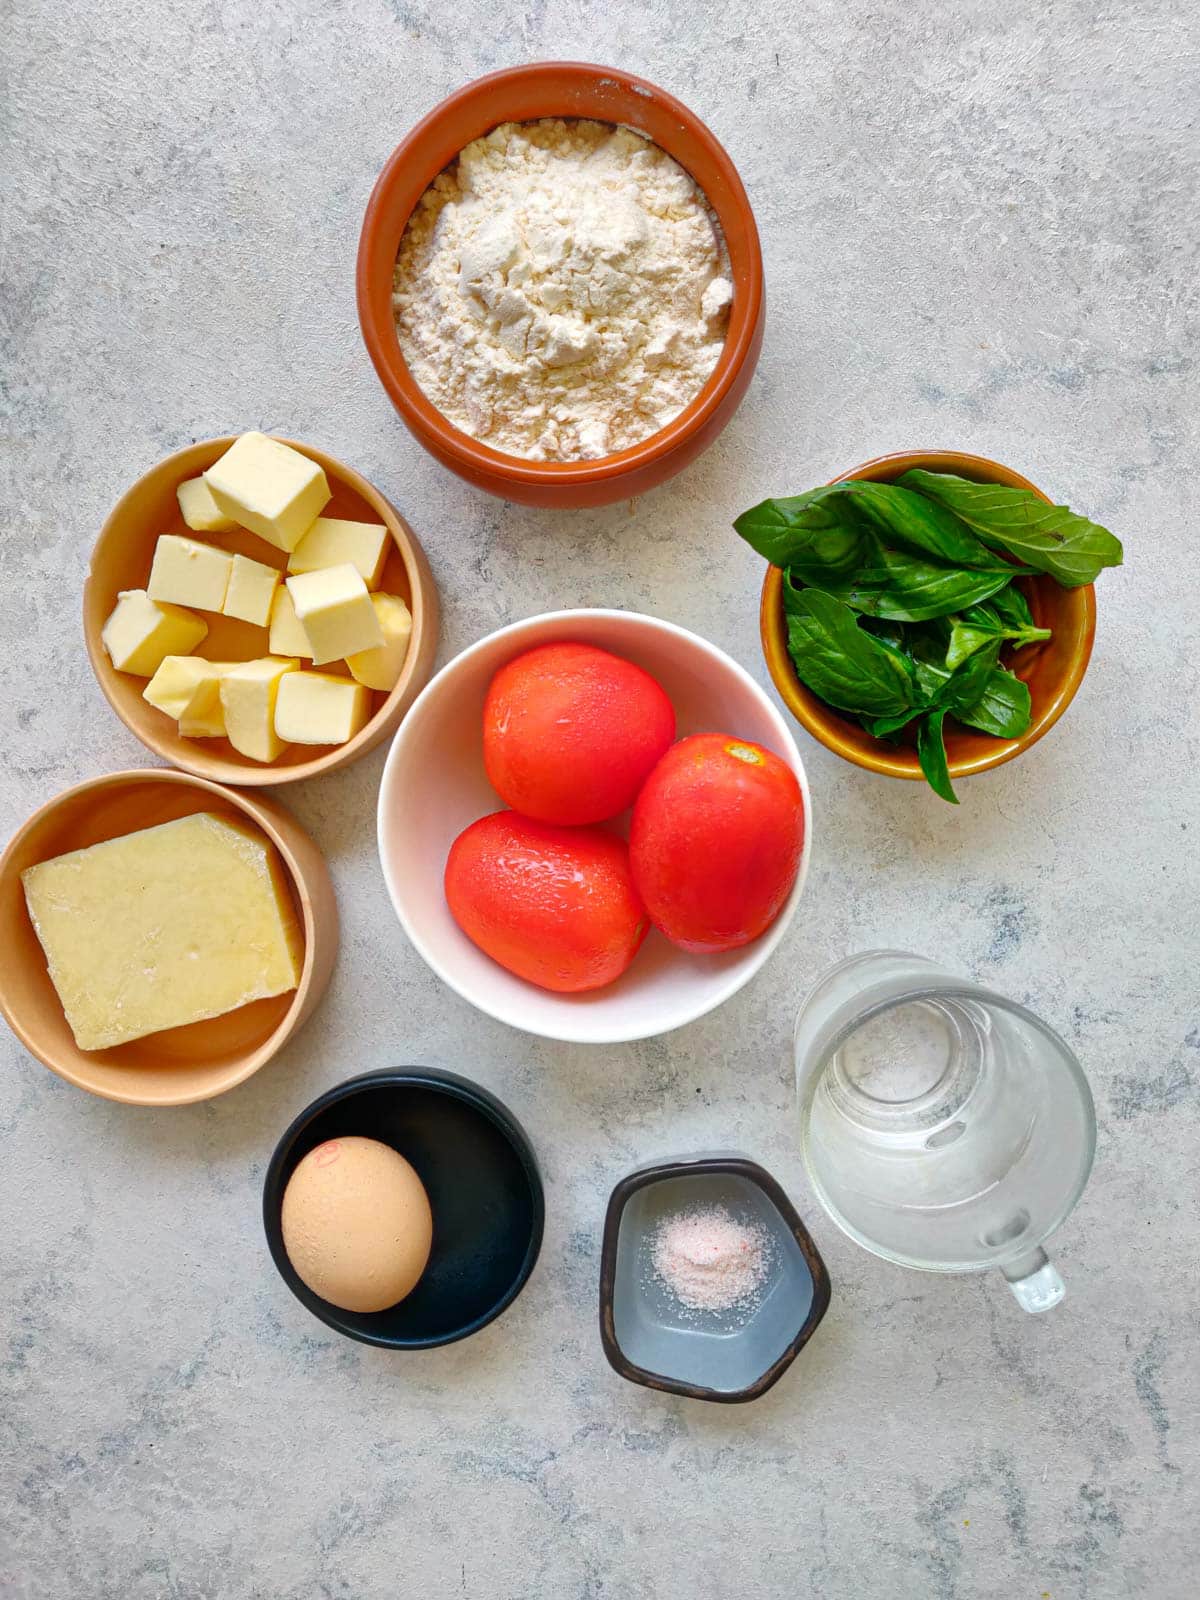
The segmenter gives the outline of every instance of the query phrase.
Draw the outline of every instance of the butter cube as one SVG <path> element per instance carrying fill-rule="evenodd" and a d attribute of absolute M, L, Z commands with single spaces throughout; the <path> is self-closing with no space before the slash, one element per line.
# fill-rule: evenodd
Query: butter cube
<path fill-rule="evenodd" d="M 350 563 L 289 577 L 286 581 L 298 620 L 308 639 L 314 663 L 318 665 L 343 658 L 353 653 L 383 645 L 383 634 L 362 576 Z"/>
<path fill-rule="evenodd" d="M 383 645 L 352 654 L 345 659 L 353 677 L 367 688 L 386 692 L 391 690 L 398 680 L 408 651 L 412 627 L 412 615 L 402 598 L 388 594 L 377 593 L 370 596 L 384 639 Z"/>
<path fill-rule="evenodd" d="M 256 829 L 199 812 L 38 863 L 21 873 L 27 907 L 67 1020 L 80 1050 L 102 1050 L 163 1030 L 221 1015 L 255 1000 L 285 993 L 297 987 L 303 964 L 303 942 L 281 862 L 270 842 Z"/>
<path fill-rule="evenodd" d="M 292 448 L 256 431 L 240 436 L 218 461 L 204 473 L 204 480 L 220 511 L 284 551 L 294 550 L 332 496 L 322 467 Z"/>
<path fill-rule="evenodd" d="M 281 583 L 276 590 L 273 598 L 270 619 L 269 646 L 271 654 L 276 656 L 312 658 L 312 650 L 305 631 L 297 619 L 291 596 L 285 584 Z"/>
<path fill-rule="evenodd" d="M 198 687 L 205 682 L 217 682 L 222 674 L 230 669 L 235 663 L 212 662 L 195 655 L 172 655 L 165 657 L 143 692 L 143 699 L 176 720 L 180 718 L 193 698 Z"/>
<path fill-rule="evenodd" d="M 226 736 L 237 751 L 254 760 L 269 762 L 277 758 L 284 748 L 284 741 L 275 734 L 276 701 L 281 682 L 300 668 L 297 661 L 269 657 L 263 659 L 241 663 L 222 676 L 219 687 L 220 699 L 224 715 Z"/>
<path fill-rule="evenodd" d="M 384 525 L 319 516 L 295 549 L 290 553 L 287 565 L 289 573 L 305 573 L 349 563 L 357 569 L 369 590 L 378 587 L 392 541 L 388 528 Z"/>
<path fill-rule="evenodd" d="M 370 694 L 366 688 L 350 679 L 330 674 L 304 671 L 282 679 L 275 708 L 275 730 L 280 739 L 292 743 L 320 745 L 340 744 L 351 738 L 364 726 L 370 715 Z"/>
<path fill-rule="evenodd" d="M 222 609 L 225 615 L 264 627 L 270 622 L 273 601 L 281 576 L 278 569 L 236 553 L 232 558 L 230 577 Z"/>
<path fill-rule="evenodd" d="M 194 531 L 215 532 L 231 531 L 238 525 L 219 509 L 202 477 L 198 477 L 180 484 L 177 493 L 181 514 L 186 525 Z"/>
<path fill-rule="evenodd" d="M 198 609 L 221 612 L 230 578 L 232 559 L 229 554 L 210 545 L 178 535 L 163 535 L 157 540 L 147 591 L 154 601 L 194 606 Z"/>
<path fill-rule="evenodd" d="M 190 738 L 213 738 L 227 736 L 227 730 L 223 707 L 220 697 L 220 679 L 223 674 L 217 674 L 198 683 L 194 691 L 181 712 L 178 725 L 180 734 Z"/>
<path fill-rule="evenodd" d="M 150 678 L 168 655 L 189 653 L 207 636 L 208 626 L 203 620 L 177 605 L 157 603 L 144 590 L 121 591 L 116 606 L 101 630 L 101 639 L 115 669 Z"/>
<path fill-rule="evenodd" d="M 213 662 L 197 656 L 167 656 L 142 694 L 151 705 L 178 720 L 180 733 L 186 737 L 220 737 L 227 734 L 219 690 L 220 679 L 238 664 L 233 662 Z"/>

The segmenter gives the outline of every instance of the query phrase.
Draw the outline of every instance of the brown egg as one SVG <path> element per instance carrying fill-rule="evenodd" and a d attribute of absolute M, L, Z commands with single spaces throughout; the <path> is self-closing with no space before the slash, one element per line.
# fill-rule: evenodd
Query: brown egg
<path fill-rule="evenodd" d="M 375 1312 L 394 1306 L 412 1291 L 425 1269 L 431 1249 L 432 1219 L 426 1191 L 412 1166 L 390 1146 L 364 1137 L 342 1137 L 318 1145 L 301 1160 L 290 1177 L 282 1202 L 281 1225 L 285 1250 L 297 1274 L 311 1291 L 338 1308 L 355 1312 Z"/>

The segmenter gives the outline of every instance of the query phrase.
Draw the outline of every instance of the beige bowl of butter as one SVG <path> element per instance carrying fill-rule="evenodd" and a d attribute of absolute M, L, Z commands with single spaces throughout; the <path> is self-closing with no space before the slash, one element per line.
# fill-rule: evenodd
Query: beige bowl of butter
<path fill-rule="evenodd" d="M 278 439 L 321 470 L 332 497 L 321 505 L 325 518 L 385 526 L 391 536 L 377 587 L 400 600 L 411 612 L 411 631 L 400 677 L 389 691 L 362 689 L 368 701 L 365 722 L 342 743 L 313 744 L 302 726 L 258 760 L 238 751 L 227 737 L 188 736 L 174 716 L 146 700 L 145 690 L 158 661 L 119 671 L 103 639 L 120 601 L 135 606 L 166 546 L 195 555 L 200 540 L 216 562 L 240 557 L 239 569 L 249 577 L 261 571 L 271 579 L 287 565 L 289 556 L 247 527 L 224 526 L 196 534 L 197 521 L 185 522 L 178 496 L 180 487 L 190 488 L 232 450 L 234 435 L 196 443 L 158 462 L 126 491 L 108 516 L 94 547 L 84 590 L 84 632 L 89 657 L 100 688 L 119 718 L 153 753 L 185 771 L 226 784 L 277 785 L 326 773 L 352 763 L 394 732 L 431 673 L 436 652 L 439 621 L 438 595 L 424 552 L 407 522 L 380 491 L 353 469 L 314 446 Z M 275 639 L 276 630 L 248 620 L 254 606 L 239 607 L 241 616 L 207 610 L 199 561 L 185 581 L 194 590 L 193 613 L 180 613 L 185 620 L 202 619 L 199 644 L 184 640 L 170 646 L 171 656 L 230 665 L 293 652 Z M 306 683 L 353 685 L 343 663 L 327 656 L 316 680 L 300 673 Z"/>
<path fill-rule="evenodd" d="M 61 1078 L 105 1099 L 145 1106 L 182 1105 L 213 1098 L 243 1082 L 280 1051 L 313 1012 L 329 981 L 339 941 L 336 899 L 327 866 L 312 839 L 280 804 L 173 770 L 149 769 L 101 776 L 64 791 L 29 818 L 0 857 L 0 1010 L 23 1045 Z M 144 894 L 148 860 L 146 830 L 153 830 L 157 895 Z M 173 1017 L 198 1016 L 243 995 L 262 996 L 172 1027 Z M 246 858 L 269 874 L 270 883 L 255 883 Z M 88 927 L 72 926 L 73 896 Z M 179 894 L 171 894 L 172 861 L 177 862 Z M 139 919 L 154 918 L 155 928 L 139 927 Z"/>

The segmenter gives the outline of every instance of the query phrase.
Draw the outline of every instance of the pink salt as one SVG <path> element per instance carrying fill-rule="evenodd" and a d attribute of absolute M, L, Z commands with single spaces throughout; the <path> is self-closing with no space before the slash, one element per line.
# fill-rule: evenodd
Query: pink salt
<path fill-rule="evenodd" d="M 655 1274 L 683 1305 L 696 1310 L 725 1311 L 747 1300 L 760 1286 L 766 1271 L 764 1234 L 756 1225 L 739 1221 L 722 1206 L 686 1209 L 660 1222 L 652 1243 L 652 1260 Z"/>

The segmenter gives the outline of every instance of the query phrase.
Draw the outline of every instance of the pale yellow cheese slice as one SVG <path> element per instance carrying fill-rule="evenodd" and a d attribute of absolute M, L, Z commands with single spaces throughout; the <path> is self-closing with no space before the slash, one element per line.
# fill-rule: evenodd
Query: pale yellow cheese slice
<path fill-rule="evenodd" d="M 21 875 L 29 914 L 44 951 L 50 975 L 80 1050 L 101 1050 L 169 1028 L 220 1015 L 255 1000 L 284 993 L 296 987 L 303 965 L 303 942 L 283 869 L 274 848 L 258 831 L 203 812 L 69 853 L 26 869 Z"/>
<path fill-rule="evenodd" d="M 408 607 L 400 597 L 377 593 L 370 598 L 384 637 L 383 645 L 349 655 L 345 658 L 350 671 L 357 681 L 370 689 L 387 692 L 393 688 L 398 680 L 407 655 L 412 628 L 412 618 Z"/>

